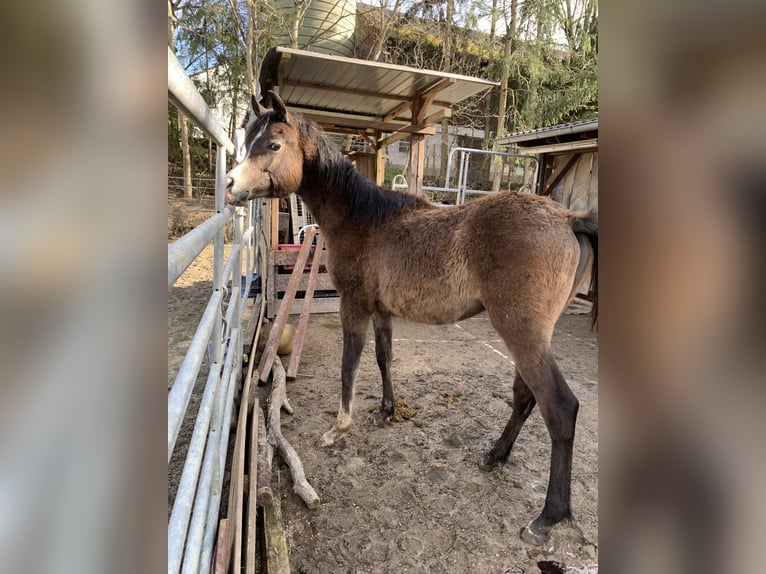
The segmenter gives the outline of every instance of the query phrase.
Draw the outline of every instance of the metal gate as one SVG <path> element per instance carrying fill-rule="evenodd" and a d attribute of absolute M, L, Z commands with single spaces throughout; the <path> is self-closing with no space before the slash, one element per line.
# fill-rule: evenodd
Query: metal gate
<path fill-rule="evenodd" d="M 168 49 L 168 98 L 205 132 L 217 145 L 215 176 L 215 214 L 168 247 L 168 290 L 211 241 L 214 245 L 213 291 L 168 395 L 168 437 L 167 454 L 169 463 L 205 354 L 209 355 L 209 372 L 168 525 L 168 574 L 209 572 L 217 527 L 229 433 L 235 393 L 241 380 L 243 344 L 242 318 L 258 257 L 256 229 L 260 228 L 260 207 L 250 202 L 247 207 L 233 208 L 224 204 L 226 164 L 227 154 L 235 156 L 235 146 L 218 122 L 173 53 Z M 224 261 L 224 225 L 233 218 L 234 242 L 229 258 Z M 246 256 L 246 269 L 242 269 L 243 249 Z M 243 271 L 246 279 L 242 284 Z"/>

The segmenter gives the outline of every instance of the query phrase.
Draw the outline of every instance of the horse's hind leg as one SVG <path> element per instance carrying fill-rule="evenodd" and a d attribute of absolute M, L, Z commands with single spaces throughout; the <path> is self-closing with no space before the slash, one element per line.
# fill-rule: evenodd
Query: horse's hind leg
<path fill-rule="evenodd" d="M 342 389 L 339 411 L 335 423 L 331 429 L 323 435 L 324 446 L 329 446 L 348 431 L 352 422 L 352 418 L 354 387 L 355 380 L 358 372 L 361 354 L 365 343 L 367 328 L 369 324 L 370 314 L 348 305 L 344 305 L 341 300 L 341 318 L 343 334 L 343 347 L 341 373 Z"/>
<path fill-rule="evenodd" d="M 387 420 L 394 414 L 395 406 L 395 401 L 391 378 L 392 342 L 392 327 L 390 315 L 377 312 L 373 316 L 373 323 L 375 335 L 375 346 L 377 363 L 381 373 L 383 389 L 381 409 L 375 419 L 375 423 L 379 426 L 384 426 Z"/>
<path fill-rule="evenodd" d="M 506 462 L 515 441 L 522 427 L 534 408 L 536 401 L 534 395 L 517 371 L 513 385 L 513 408 L 511 418 L 493 448 L 485 454 L 478 466 L 483 470 L 488 471 L 498 465 Z"/>
<path fill-rule="evenodd" d="M 530 522 L 522 532 L 522 539 L 528 542 L 538 544 L 544 542 L 551 527 L 565 518 L 571 518 L 570 497 L 573 444 L 576 420 L 579 403 L 567 384 L 558 367 L 549 348 L 540 353 L 533 353 L 527 356 L 517 357 L 517 366 L 540 406 L 540 411 L 552 441 L 550 470 L 548 486 L 544 508 L 539 516 Z"/>

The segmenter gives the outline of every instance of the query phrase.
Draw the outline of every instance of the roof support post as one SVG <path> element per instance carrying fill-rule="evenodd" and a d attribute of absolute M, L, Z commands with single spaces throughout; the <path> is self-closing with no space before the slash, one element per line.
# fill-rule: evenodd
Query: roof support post
<path fill-rule="evenodd" d="M 410 138 L 409 165 L 407 174 L 408 192 L 417 195 L 422 195 L 424 165 L 425 143 L 425 134 L 412 133 Z M 420 126 L 427 107 L 427 105 L 422 94 L 416 94 L 413 99 L 412 104 L 412 123 L 413 127 Z"/>

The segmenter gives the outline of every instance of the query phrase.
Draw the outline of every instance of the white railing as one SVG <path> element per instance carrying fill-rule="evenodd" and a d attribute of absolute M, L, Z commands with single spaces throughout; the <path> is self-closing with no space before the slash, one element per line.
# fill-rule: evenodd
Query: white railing
<path fill-rule="evenodd" d="M 209 374 L 199 408 L 168 525 L 168 574 L 209 572 L 217 528 L 234 397 L 241 381 L 243 342 L 242 319 L 258 255 L 254 250 L 255 228 L 260 226 L 260 210 L 256 213 L 252 201 L 247 207 L 233 208 L 224 202 L 227 153 L 233 156 L 236 147 L 218 122 L 173 53 L 168 48 L 168 95 L 170 100 L 205 132 L 217 145 L 215 176 L 215 214 L 168 247 L 168 289 L 210 242 L 214 243 L 213 291 L 168 395 L 168 463 L 171 458 L 204 357 L 208 354 Z M 234 217 L 234 243 L 228 259 L 224 261 L 224 226 Z M 245 284 L 241 282 L 243 249 L 246 257 Z"/>

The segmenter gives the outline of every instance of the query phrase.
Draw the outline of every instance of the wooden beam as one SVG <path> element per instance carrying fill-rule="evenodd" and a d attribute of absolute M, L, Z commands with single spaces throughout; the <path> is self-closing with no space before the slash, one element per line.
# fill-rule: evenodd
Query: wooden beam
<path fill-rule="evenodd" d="M 360 97 L 374 97 L 372 98 L 410 102 L 410 97 L 406 95 L 400 95 L 383 92 L 361 90 L 332 86 L 324 84 L 311 82 L 303 82 L 287 79 L 280 85 L 305 88 L 313 90 L 327 91 L 344 94 L 348 94 Z"/>
<path fill-rule="evenodd" d="M 547 144 L 536 145 L 527 147 L 517 146 L 516 150 L 519 155 L 534 155 L 546 153 L 552 153 L 566 151 L 589 151 L 598 149 L 598 138 L 590 139 L 573 142 L 566 142 Z"/>
<path fill-rule="evenodd" d="M 381 148 L 416 134 L 429 135 L 433 135 L 437 132 L 434 126 L 422 128 L 416 131 L 411 130 L 416 126 L 410 126 L 378 140 L 378 146 Z"/>
<path fill-rule="evenodd" d="M 452 117 L 452 109 L 446 108 L 438 111 L 428 116 L 422 121 L 422 125 L 429 126 L 440 122 L 444 119 L 448 119 Z"/>
<path fill-rule="evenodd" d="M 557 184 L 576 161 L 581 154 L 578 152 L 570 154 L 566 161 L 564 162 L 557 168 L 554 171 L 545 183 L 542 195 L 550 195 L 553 188 Z"/>
<path fill-rule="evenodd" d="M 432 101 L 438 93 L 451 86 L 455 84 L 458 81 L 454 78 L 444 78 L 425 90 L 420 94 L 422 98 L 429 99 Z"/>
<path fill-rule="evenodd" d="M 340 115 L 332 117 L 307 111 L 301 113 L 305 118 L 321 125 L 328 131 L 332 131 L 339 128 L 362 129 L 369 129 L 386 132 L 395 132 L 404 130 L 410 133 L 417 132 L 421 132 L 427 135 L 432 135 L 436 129 L 398 122 L 382 122 L 378 119 L 374 118 L 350 118 Z"/>
<path fill-rule="evenodd" d="M 397 116 L 401 114 L 412 106 L 412 101 L 408 100 L 403 103 L 395 108 L 381 119 L 383 122 L 387 122 L 393 119 Z"/>

